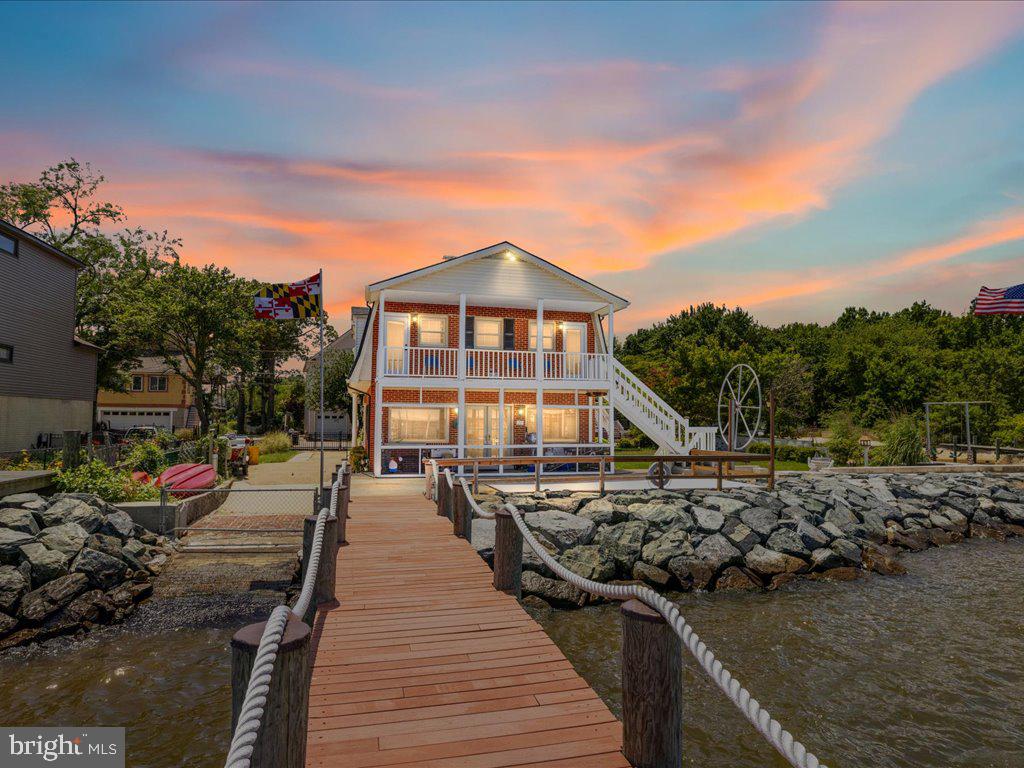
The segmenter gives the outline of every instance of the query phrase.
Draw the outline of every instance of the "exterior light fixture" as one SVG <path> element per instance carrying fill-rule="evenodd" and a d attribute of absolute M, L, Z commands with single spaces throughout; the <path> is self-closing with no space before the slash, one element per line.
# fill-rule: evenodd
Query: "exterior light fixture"
<path fill-rule="evenodd" d="M 513 261 L 517 259 L 515 255 L 512 251 L 508 250 L 504 251 L 506 258 Z"/>

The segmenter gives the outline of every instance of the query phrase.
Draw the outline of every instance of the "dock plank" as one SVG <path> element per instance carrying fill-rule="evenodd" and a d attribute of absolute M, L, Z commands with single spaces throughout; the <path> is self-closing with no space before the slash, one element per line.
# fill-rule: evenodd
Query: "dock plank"
<path fill-rule="evenodd" d="M 449 520 L 436 516 L 434 506 L 421 496 L 354 497 L 347 526 L 348 545 L 340 551 L 337 570 L 337 604 L 318 617 L 313 636 L 315 658 L 311 684 L 307 766 L 367 768 L 378 766 L 492 768 L 537 766 L 547 768 L 629 768 L 621 753 L 621 725 L 550 639 L 514 598 L 493 590 L 490 570 L 468 543 L 453 536 Z"/>

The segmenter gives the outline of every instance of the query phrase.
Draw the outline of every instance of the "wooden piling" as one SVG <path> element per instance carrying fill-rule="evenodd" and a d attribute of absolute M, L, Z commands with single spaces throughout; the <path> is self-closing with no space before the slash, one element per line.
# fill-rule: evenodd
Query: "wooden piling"
<path fill-rule="evenodd" d="M 65 430 L 63 433 L 62 466 L 65 469 L 73 469 L 81 464 L 81 432 L 76 430 Z"/>
<path fill-rule="evenodd" d="M 493 556 L 493 585 L 495 589 L 520 598 L 521 594 L 523 539 L 510 512 L 502 508 L 495 513 L 495 542 Z"/>
<path fill-rule="evenodd" d="M 774 490 L 775 486 L 775 397 L 774 388 L 769 389 L 769 434 L 770 438 L 769 455 L 769 467 L 768 490 Z"/>
<path fill-rule="evenodd" d="M 310 628 L 293 615 L 288 619 L 274 665 L 263 716 L 250 761 L 251 768 L 305 768 L 308 716 L 310 665 Z M 241 710 L 256 654 L 266 621 L 245 626 L 234 635 L 231 641 L 232 719 L 231 725 L 233 734 Z"/>
<path fill-rule="evenodd" d="M 335 584 L 338 530 L 338 521 L 327 518 L 325 524 L 323 544 L 313 595 L 309 609 L 303 619 L 311 626 L 318 605 L 333 601 L 335 597 Z M 306 573 L 311 556 L 313 538 L 315 531 L 317 517 L 309 516 L 304 519 L 302 569 L 302 581 L 304 585 Z"/>
<path fill-rule="evenodd" d="M 453 531 L 454 535 L 461 538 L 465 538 L 464 532 L 465 528 L 465 521 L 468 511 L 468 501 L 461 483 L 457 483 L 453 490 L 452 503 L 452 515 Z"/>
<path fill-rule="evenodd" d="M 437 516 L 446 516 L 447 512 L 447 497 L 450 490 L 448 486 L 447 481 L 442 472 L 437 475 Z"/>
<path fill-rule="evenodd" d="M 623 754 L 634 768 L 678 768 L 682 761 L 682 641 L 661 615 L 638 600 L 629 600 L 621 607 L 622 623 L 622 647 L 621 651 Z"/>
<path fill-rule="evenodd" d="M 346 525 L 348 517 L 348 489 L 347 485 L 339 485 L 338 490 L 338 502 L 336 507 L 337 517 L 337 540 L 339 544 L 347 543 L 346 534 Z"/>

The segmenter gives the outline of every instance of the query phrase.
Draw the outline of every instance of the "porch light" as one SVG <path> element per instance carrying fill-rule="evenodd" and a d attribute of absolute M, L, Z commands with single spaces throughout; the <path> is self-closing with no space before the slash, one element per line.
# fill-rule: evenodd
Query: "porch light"
<path fill-rule="evenodd" d="M 418 313 L 414 313 L 411 318 L 412 322 L 416 324 L 418 324 L 419 320 L 419 315 Z"/>
<path fill-rule="evenodd" d="M 507 259 L 510 260 L 516 260 L 516 256 L 515 255 L 512 251 L 508 250 L 507 249 L 504 253 Z"/>

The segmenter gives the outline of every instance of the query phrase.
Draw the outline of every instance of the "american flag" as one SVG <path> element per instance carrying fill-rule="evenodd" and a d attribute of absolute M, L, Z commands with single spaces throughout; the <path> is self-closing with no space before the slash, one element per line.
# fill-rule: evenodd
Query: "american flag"
<path fill-rule="evenodd" d="M 1024 314 L 1024 283 L 1010 287 L 995 289 L 982 287 L 976 299 L 974 315 Z"/>

